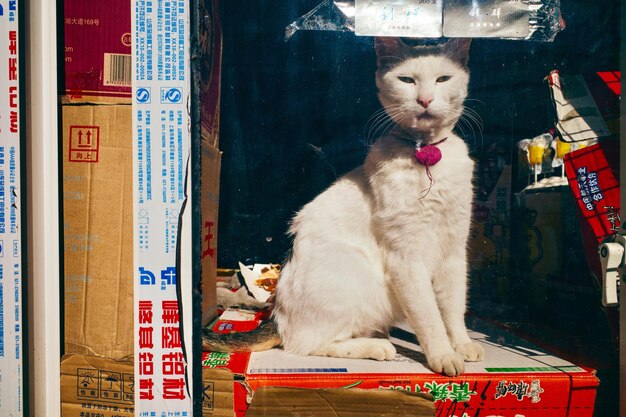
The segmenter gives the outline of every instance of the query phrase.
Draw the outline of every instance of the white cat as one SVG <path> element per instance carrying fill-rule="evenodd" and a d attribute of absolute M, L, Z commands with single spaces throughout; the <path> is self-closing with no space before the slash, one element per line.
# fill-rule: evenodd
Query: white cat
<path fill-rule="evenodd" d="M 294 218 L 290 230 L 294 243 L 291 257 L 284 267 L 278 284 L 271 333 L 278 332 L 273 344 L 281 343 L 284 349 L 295 354 L 385 360 L 395 357 L 395 348 L 387 338 L 389 329 L 395 321 L 405 319 L 413 327 L 431 370 L 453 376 L 464 372 L 464 361 L 480 361 L 484 355 L 484 349 L 469 338 L 465 325 L 467 274 L 466 246 L 470 227 L 473 165 L 466 144 L 452 131 L 463 112 L 469 77 L 467 66 L 469 40 L 449 40 L 443 43 L 408 45 L 398 38 L 376 38 L 377 67 L 376 80 L 380 101 L 397 126 L 373 144 L 363 165 L 344 176 L 304 207 Z M 421 157 L 430 152 L 434 159 L 418 162 L 415 148 L 420 148 Z M 205 349 L 216 346 L 205 340 Z"/>

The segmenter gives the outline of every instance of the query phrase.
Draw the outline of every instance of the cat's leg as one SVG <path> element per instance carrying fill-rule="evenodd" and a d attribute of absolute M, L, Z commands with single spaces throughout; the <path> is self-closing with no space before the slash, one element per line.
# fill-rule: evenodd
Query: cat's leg
<path fill-rule="evenodd" d="M 342 358 L 361 359 L 390 360 L 396 356 L 396 349 L 388 339 L 370 338 L 351 338 L 338 341 L 334 341 L 324 345 L 312 353 L 312 355 L 319 356 L 325 356 Z"/>
<path fill-rule="evenodd" d="M 388 276 L 396 298 L 415 333 L 420 344 L 427 358 L 428 364 L 433 371 L 451 376 L 461 375 L 464 371 L 464 361 L 462 356 L 455 351 L 446 332 L 446 328 L 437 304 L 429 273 L 424 264 L 409 253 L 388 252 L 386 258 Z"/>
<path fill-rule="evenodd" d="M 464 245 L 453 252 L 440 264 L 440 268 L 433 282 L 433 286 L 439 308 L 451 342 L 456 352 L 463 356 L 465 361 L 481 361 L 484 357 L 484 349 L 479 343 L 472 341 L 468 334 L 465 322 L 465 317 L 467 297 L 467 266 L 465 249 Z"/>
<path fill-rule="evenodd" d="M 301 234 L 295 246 L 297 250 L 291 260 L 283 269 L 277 292 L 273 317 L 277 324 L 285 350 L 290 353 L 302 355 L 365 358 L 383 360 L 393 358 L 396 350 L 387 339 L 379 339 L 372 337 L 388 330 L 393 321 L 393 309 L 387 294 L 384 271 L 379 252 L 372 237 L 365 239 L 356 228 L 347 242 L 338 241 L 345 234 L 340 234 L 333 243 L 327 238 L 312 241 L 310 235 Z"/>

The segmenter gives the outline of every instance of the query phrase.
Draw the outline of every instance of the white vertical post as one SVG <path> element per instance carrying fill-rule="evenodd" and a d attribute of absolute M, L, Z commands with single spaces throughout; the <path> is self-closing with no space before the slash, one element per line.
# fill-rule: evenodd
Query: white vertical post
<path fill-rule="evenodd" d="M 13 417 L 22 417 L 24 408 L 24 341 L 22 313 L 24 303 L 22 297 L 23 272 L 22 245 L 24 241 L 22 215 L 22 200 L 24 187 L 22 171 L 24 166 L 22 162 L 22 132 L 24 115 L 21 106 L 23 99 L 21 95 L 23 82 L 20 75 L 23 62 L 20 52 L 23 41 L 20 30 L 24 24 L 20 17 L 22 10 L 21 2 L 0 3 L 0 404 L 1 414 Z"/>
<path fill-rule="evenodd" d="M 626 81 L 624 81 L 624 74 L 626 71 L 626 51 L 624 47 L 626 32 L 626 24 L 623 23 L 626 18 L 626 2 L 622 2 L 621 6 L 622 22 L 622 32 L 620 53 L 621 85 L 621 90 L 622 102 L 620 108 L 620 212 L 621 221 L 620 230 L 621 234 L 626 235 L 626 168 L 624 164 L 626 161 L 626 107 L 623 100 L 626 89 Z M 620 374 L 619 395 L 620 403 L 619 408 L 621 417 L 626 417 L 626 287 L 624 277 L 626 267 L 622 269 L 621 273 L 620 308 L 620 348 L 619 352 Z"/>
<path fill-rule="evenodd" d="M 190 148 L 189 115 L 187 105 L 190 93 L 190 63 L 189 50 L 190 4 L 183 0 L 171 0 L 167 8 L 155 0 L 134 0 L 131 4 L 133 63 L 133 182 L 134 192 L 135 356 L 135 413 L 139 416 L 170 414 L 191 417 L 193 410 L 193 350 L 191 345 L 192 319 L 191 296 L 192 292 L 191 267 L 191 195 L 185 195 Z M 184 344 L 180 337 L 181 324 L 184 330 Z M 184 312 L 182 324 L 179 312 L 181 304 Z M 177 287 L 183 293 L 179 300 L 177 293 Z"/>
<path fill-rule="evenodd" d="M 29 357 L 29 380 L 30 416 L 60 417 L 60 304 L 59 197 L 57 77 L 56 53 L 57 49 L 56 2 L 52 0 L 31 0 L 26 3 L 26 49 L 25 64 L 26 68 L 27 166 L 28 253 Z"/>

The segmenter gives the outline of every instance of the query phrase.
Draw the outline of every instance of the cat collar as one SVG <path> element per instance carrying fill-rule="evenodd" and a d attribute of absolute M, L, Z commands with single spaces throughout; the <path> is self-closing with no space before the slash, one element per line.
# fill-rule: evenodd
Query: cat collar
<path fill-rule="evenodd" d="M 434 165 L 440 161 L 442 157 L 441 150 L 436 146 L 449 139 L 446 137 L 433 143 L 428 144 L 423 146 L 423 142 L 420 140 L 416 141 L 396 134 L 396 137 L 402 140 L 407 141 L 415 145 L 414 157 L 419 164 L 425 167 L 426 174 L 429 180 L 429 187 L 424 191 L 425 193 L 421 198 L 425 197 L 431 189 L 435 182 L 429 167 Z"/>
<path fill-rule="evenodd" d="M 421 141 L 415 142 L 415 151 L 414 155 L 417 162 L 426 167 L 429 174 L 428 167 L 434 165 L 440 161 L 442 157 L 441 150 L 436 146 L 447 140 L 447 136 L 437 142 L 423 146 Z"/>

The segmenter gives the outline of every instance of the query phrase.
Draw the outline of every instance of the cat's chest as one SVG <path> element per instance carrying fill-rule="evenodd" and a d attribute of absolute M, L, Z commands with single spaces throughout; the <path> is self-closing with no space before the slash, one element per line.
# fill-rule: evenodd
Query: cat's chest
<path fill-rule="evenodd" d="M 422 182 L 432 183 L 443 182 L 462 183 L 471 182 L 471 178 L 473 169 L 473 164 L 471 160 L 465 152 L 461 151 L 454 146 L 450 146 L 441 148 L 439 158 L 436 158 L 434 163 L 429 163 L 412 149 L 400 154 L 389 160 L 389 165 L 386 169 L 386 173 L 393 177 L 398 176 L 400 180 L 403 178 L 411 183 Z"/>
<path fill-rule="evenodd" d="M 428 166 L 417 161 L 413 164 L 413 171 L 418 173 L 422 178 L 425 174 L 427 178 L 431 176 L 434 181 L 438 179 L 442 181 L 450 181 L 462 184 L 471 183 L 471 179 L 473 172 L 473 163 L 466 152 L 453 149 L 443 148 L 441 158 L 435 165 Z"/>
<path fill-rule="evenodd" d="M 473 164 L 468 155 L 464 144 L 452 143 L 447 146 L 441 146 L 441 159 L 431 166 L 415 157 L 415 151 L 409 147 L 394 148 L 373 154 L 370 163 L 377 168 L 370 171 L 371 176 L 370 182 L 374 188 L 375 194 L 383 196 L 386 201 L 394 200 L 408 202 L 416 199 L 424 203 L 423 197 L 428 194 L 428 198 L 445 199 L 455 198 L 462 194 L 471 193 Z"/>
<path fill-rule="evenodd" d="M 420 199 L 427 194 L 432 193 L 442 197 L 447 198 L 452 196 L 471 186 L 471 167 L 463 161 L 441 160 L 436 164 L 431 166 L 425 165 L 410 159 L 403 163 L 399 163 L 395 173 L 390 173 L 389 182 L 387 186 L 398 189 L 398 192 L 406 193 L 407 196 L 418 196 Z"/>

